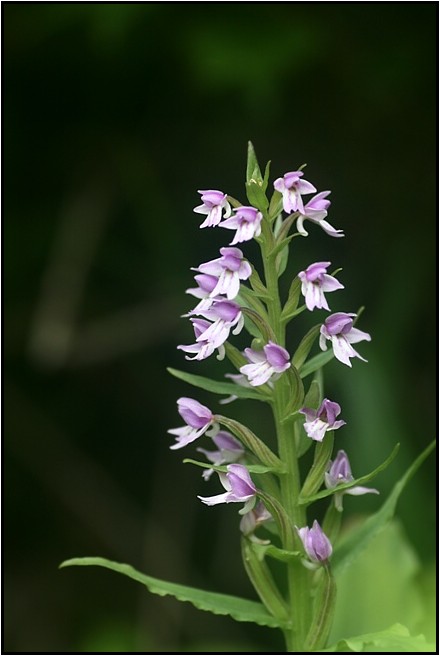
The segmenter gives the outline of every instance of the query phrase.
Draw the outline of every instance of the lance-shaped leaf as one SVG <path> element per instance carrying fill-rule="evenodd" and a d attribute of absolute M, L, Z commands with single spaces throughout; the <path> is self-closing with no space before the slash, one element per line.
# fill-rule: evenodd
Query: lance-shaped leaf
<path fill-rule="evenodd" d="M 275 583 L 269 568 L 264 560 L 259 559 L 253 548 L 254 544 L 248 539 L 243 537 L 241 541 L 243 563 L 248 576 L 253 586 L 264 605 L 270 613 L 279 619 L 283 624 L 287 624 L 289 615 L 287 605 Z"/>
<path fill-rule="evenodd" d="M 267 186 L 267 182 L 264 178 L 268 178 L 269 172 L 269 164 L 266 166 L 265 177 L 263 178 L 252 143 L 249 140 L 248 145 L 248 153 L 246 175 L 246 191 L 247 197 L 251 205 L 263 212 L 269 207 L 269 202 L 266 196 L 265 191 Z"/>
<path fill-rule="evenodd" d="M 266 544 L 253 543 L 253 548 L 259 560 L 263 560 L 267 556 L 284 563 L 289 563 L 295 560 L 303 558 L 303 553 L 299 551 L 292 551 L 284 549 L 279 548 L 271 544 L 266 545 Z"/>
<path fill-rule="evenodd" d="M 192 374 L 171 368 L 167 368 L 168 372 L 175 377 L 188 383 L 194 386 L 217 394 L 230 396 L 233 395 L 242 398 L 248 398 L 263 401 L 267 401 L 269 397 L 256 388 L 249 388 L 238 385 L 234 383 L 213 380 L 202 376 Z"/>
<path fill-rule="evenodd" d="M 124 575 L 146 586 L 150 592 L 161 596 L 170 595 L 181 601 L 190 603 L 199 609 L 221 615 L 228 615 L 237 621 L 252 622 L 265 626 L 276 628 L 283 626 L 280 620 L 269 613 L 261 603 L 248 600 L 233 596 L 215 593 L 157 579 L 141 573 L 129 565 L 115 562 L 100 557 L 88 557 L 84 558 L 74 558 L 63 562 L 60 566 L 62 568 L 72 566 L 97 566 L 106 568 Z"/>
<path fill-rule="evenodd" d="M 283 544 L 292 544 L 296 536 L 294 534 L 292 524 L 288 515 L 277 499 L 271 495 L 258 489 L 256 494 L 260 497 L 267 509 L 271 514 L 278 528 L 280 537 Z"/>
<path fill-rule="evenodd" d="M 227 470 L 228 465 L 215 465 L 212 463 L 208 463 L 195 460 L 190 458 L 183 459 L 183 464 L 192 464 L 205 469 L 212 469 L 218 472 L 227 473 L 228 469 Z M 245 465 L 247 470 L 252 474 L 263 474 L 269 472 L 274 471 L 273 468 L 269 467 L 265 465 L 254 465 L 245 463 Z"/>
<path fill-rule="evenodd" d="M 351 531 L 338 545 L 334 552 L 332 560 L 333 571 L 341 570 L 354 562 L 359 554 L 365 549 L 368 544 L 388 522 L 393 516 L 400 496 L 403 491 L 410 480 L 434 448 L 437 442 L 433 441 L 418 457 L 408 469 L 401 479 L 396 483 L 387 499 L 376 513 L 372 515 L 358 528 Z"/>
<path fill-rule="evenodd" d="M 334 615 L 336 596 L 336 585 L 329 564 L 322 571 L 323 577 L 319 584 L 314 603 L 314 615 L 305 643 L 305 651 L 310 652 L 317 651 L 325 645 L 328 639 Z"/>
<path fill-rule="evenodd" d="M 326 351 L 318 354 L 313 357 L 302 366 L 300 373 L 301 378 L 304 378 L 322 368 L 326 364 L 331 361 L 334 357 L 333 348 Z"/>
<path fill-rule="evenodd" d="M 434 644 L 427 642 L 424 635 L 411 636 L 409 630 L 404 626 L 400 624 L 395 624 L 388 629 L 355 637 L 342 639 L 335 644 L 321 651 L 321 653 L 365 653 L 369 654 L 374 653 L 436 653 Z"/>
<path fill-rule="evenodd" d="M 256 456 L 261 463 L 270 467 L 279 472 L 284 471 L 284 467 L 281 461 L 252 431 L 242 424 L 237 421 L 221 415 L 215 415 L 215 420 L 230 430 L 242 443 L 249 450 Z"/>
<path fill-rule="evenodd" d="M 276 190 L 275 190 L 272 196 L 270 201 L 268 213 L 269 217 L 269 221 L 272 222 L 277 219 L 282 211 L 283 207 L 283 202 L 282 193 Z"/>
<path fill-rule="evenodd" d="M 262 281 L 256 269 L 252 266 L 252 274 L 249 279 L 249 283 L 257 296 L 263 299 L 271 297 L 266 287 Z"/>
<path fill-rule="evenodd" d="M 299 501 L 300 504 L 309 504 L 320 499 L 324 498 L 351 488 L 368 482 L 389 466 L 396 456 L 401 444 L 397 443 L 388 458 L 370 473 L 347 483 L 342 484 L 330 489 L 323 490 L 315 494 L 305 495 L 302 491 Z"/>
<path fill-rule="evenodd" d="M 292 365 L 286 372 L 287 377 L 289 382 L 290 392 L 289 402 L 286 408 L 286 417 L 288 417 L 292 414 L 297 412 L 303 405 L 304 399 L 304 387 L 296 367 Z"/>
<path fill-rule="evenodd" d="M 295 353 L 292 358 L 292 363 L 298 370 L 301 374 L 301 369 L 312 347 L 314 342 L 320 331 L 321 325 L 319 324 L 313 327 L 309 330 L 301 341 Z"/>
<path fill-rule="evenodd" d="M 295 277 L 290 286 L 288 297 L 281 314 L 281 320 L 285 322 L 294 316 L 305 308 L 305 306 L 298 311 L 297 311 L 301 288 L 301 280 L 297 277 Z"/>
<path fill-rule="evenodd" d="M 333 448 L 334 436 L 333 430 L 326 432 L 322 441 L 316 444 L 313 464 L 301 490 L 300 498 L 305 499 L 310 498 L 321 486 L 324 479 L 324 475 L 328 467 Z"/>
<path fill-rule="evenodd" d="M 247 360 L 240 350 L 228 342 L 225 342 L 224 347 L 225 345 L 225 350 L 226 356 L 235 367 L 238 371 L 243 365 L 248 364 Z"/>
<path fill-rule="evenodd" d="M 267 342 L 271 341 L 276 342 L 276 338 L 274 333 L 271 327 L 267 321 L 258 313 L 251 309 L 246 307 L 242 307 L 242 311 L 245 316 L 249 317 L 258 329 L 263 337 Z"/>

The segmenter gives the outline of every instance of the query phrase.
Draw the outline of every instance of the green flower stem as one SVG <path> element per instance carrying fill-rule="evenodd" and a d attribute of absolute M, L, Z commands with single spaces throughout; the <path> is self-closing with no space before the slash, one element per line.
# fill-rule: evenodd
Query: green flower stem
<path fill-rule="evenodd" d="M 274 387 L 272 406 L 277 435 L 279 456 L 285 468 L 285 473 L 280 475 L 281 503 L 292 525 L 293 530 L 288 532 L 282 545 L 283 549 L 294 551 L 302 548 L 294 527 L 303 527 L 306 523 L 305 508 L 298 504 L 301 485 L 294 433 L 294 420 L 285 420 L 286 410 L 292 397 L 296 395 L 297 390 L 291 389 L 296 380 L 283 374 Z M 284 631 L 288 651 L 300 651 L 303 647 L 311 615 L 310 600 L 310 574 L 300 561 L 286 563 L 288 584 L 288 598 L 292 628 Z M 285 323 L 281 321 L 282 306 L 280 301 L 276 263 L 276 257 L 273 253 L 274 236 L 266 216 L 262 223 L 262 232 L 261 247 L 266 287 L 268 291 L 267 306 L 270 325 L 280 346 L 285 346 Z M 302 398 L 298 398 L 298 408 L 301 407 Z"/>

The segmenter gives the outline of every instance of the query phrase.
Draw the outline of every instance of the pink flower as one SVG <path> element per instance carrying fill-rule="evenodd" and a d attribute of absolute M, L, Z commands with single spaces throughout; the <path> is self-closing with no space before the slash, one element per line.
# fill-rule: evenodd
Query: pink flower
<path fill-rule="evenodd" d="M 194 212 L 201 214 L 206 214 L 207 216 L 203 223 L 200 226 L 200 228 L 217 226 L 220 222 L 225 211 L 224 217 L 228 217 L 231 213 L 231 207 L 227 199 L 227 195 L 220 191 L 216 190 L 199 190 L 198 193 L 201 194 L 201 199 L 203 204 L 194 208 Z"/>

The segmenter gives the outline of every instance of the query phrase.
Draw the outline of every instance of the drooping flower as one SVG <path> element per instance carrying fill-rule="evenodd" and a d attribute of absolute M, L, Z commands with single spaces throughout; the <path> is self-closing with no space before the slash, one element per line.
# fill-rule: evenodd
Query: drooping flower
<path fill-rule="evenodd" d="M 197 338 L 197 342 L 209 341 L 216 349 L 227 340 L 231 331 L 236 336 L 244 326 L 244 318 L 239 305 L 233 301 L 216 299 L 207 310 L 197 311 L 198 314 L 213 322 Z"/>
<path fill-rule="evenodd" d="M 326 431 L 336 430 L 347 423 L 342 420 L 335 420 L 341 411 L 340 405 L 325 398 L 317 410 L 309 408 L 303 407 L 299 412 L 305 415 L 306 419 L 304 426 L 307 436 L 316 441 L 322 442 Z"/>
<path fill-rule="evenodd" d="M 325 484 L 328 489 L 333 489 L 342 484 L 349 483 L 354 480 L 351 470 L 350 463 L 347 455 L 344 450 L 339 450 L 334 461 L 329 463 L 329 468 L 325 475 Z M 342 498 L 344 494 L 356 496 L 370 493 L 379 494 L 377 489 L 360 486 L 356 486 L 333 494 L 336 510 L 343 511 Z"/>
<path fill-rule="evenodd" d="M 252 508 L 256 500 L 256 489 L 254 484 L 246 467 L 239 464 L 232 464 L 227 466 L 227 474 L 220 473 L 219 476 L 221 482 L 226 491 L 225 493 L 209 497 L 197 496 L 201 501 L 207 505 L 211 506 L 223 503 L 245 502 L 245 506 L 240 510 L 240 514 L 244 514 Z"/>
<path fill-rule="evenodd" d="M 301 271 L 298 276 L 302 283 L 301 290 L 304 295 L 307 308 L 311 311 L 315 308 L 323 308 L 330 311 L 324 293 L 334 291 L 338 289 L 343 289 L 344 287 L 337 279 L 332 276 L 327 274 L 327 269 L 331 263 L 329 262 L 317 262 L 309 266 L 305 271 Z"/>
<path fill-rule="evenodd" d="M 231 207 L 227 199 L 227 195 L 220 191 L 216 190 L 199 190 L 198 193 L 201 194 L 202 205 L 197 206 L 193 211 L 200 214 L 207 214 L 206 218 L 200 226 L 200 228 L 217 226 L 220 222 L 223 216 L 228 218 L 231 214 Z"/>
<path fill-rule="evenodd" d="M 226 295 L 229 300 L 233 299 L 238 295 L 240 286 L 240 281 L 248 279 L 252 273 L 252 269 L 248 261 L 244 259 L 242 251 L 237 248 L 225 247 L 220 249 L 221 257 L 206 263 L 200 265 L 196 270 L 203 274 L 207 274 L 210 278 L 214 277 L 218 280 L 208 296 L 213 297 L 220 295 Z"/>
<path fill-rule="evenodd" d="M 215 422 L 215 418 L 211 411 L 194 399 L 185 397 L 180 397 L 177 402 L 179 414 L 186 423 L 186 425 L 182 427 L 174 429 L 170 429 L 166 432 L 176 436 L 176 443 L 171 446 L 170 449 L 179 449 L 194 441 L 205 433 L 211 436 L 216 434 L 219 429 L 219 425 Z M 206 432 L 211 428 L 210 433 Z"/>
<path fill-rule="evenodd" d="M 313 523 L 312 528 L 306 527 L 297 529 L 298 533 L 303 545 L 305 551 L 310 560 L 316 563 L 323 563 L 329 560 L 332 553 L 332 546 L 329 539 L 325 534 L 316 519 Z"/>
<path fill-rule="evenodd" d="M 230 433 L 227 431 L 221 430 L 211 438 L 218 449 L 217 451 L 209 451 L 202 448 L 197 448 L 198 452 L 203 453 L 206 457 L 214 466 L 218 466 L 236 462 L 244 455 L 245 451 L 241 443 Z M 205 469 L 202 475 L 205 480 L 208 480 L 214 471 L 213 469 Z"/>
<path fill-rule="evenodd" d="M 217 347 L 210 341 L 207 339 L 205 340 L 197 341 L 193 344 L 189 345 L 181 345 L 177 346 L 177 349 L 194 355 L 193 357 L 185 356 L 186 360 L 202 360 L 208 358 L 218 348 L 218 354 L 217 358 L 220 360 L 224 359 L 225 351 L 223 344 L 221 344 Z M 213 325 L 208 321 L 204 319 L 194 318 L 189 319 L 193 325 L 196 339 L 197 339 Z"/>
<path fill-rule="evenodd" d="M 219 226 L 228 229 L 236 230 L 236 234 L 231 242 L 231 245 L 247 241 L 259 236 L 261 233 L 261 229 L 262 213 L 255 208 L 250 206 L 241 206 L 241 207 L 234 209 L 234 214 L 232 217 L 225 220 Z"/>
<path fill-rule="evenodd" d="M 321 350 L 327 350 L 326 340 L 330 340 L 332 344 L 334 354 L 337 359 L 348 366 L 352 366 L 349 358 L 357 357 L 365 362 L 368 361 L 352 348 L 351 344 L 359 342 L 364 340 L 371 341 L 371 336 L 367 333 L 353 327 L 353 318 L 357 315 L 353 313 L 336 313 L 329 316 L 321 327 L 319 343 Z"/>
<path fill-rule="evenodd" d="M 318 224 L 329 236 L 336 237 L 344 237 L 344 234 L 342 230 L 336 229 L 324 219 L 328 214 L 327 209 L 331 203 L 331 202 L 325 198 L 332 192 L 326 191 L 317 194 L 306 204 L 304 209 L 302 210 L 296 224 L 297 230 L 302 236 L 308 236 L 308 233 L 305 229 L 303 223 L 307 219 L 314 223 Z"/>
<path fill-rule="evenodd" d="M 201 299 L 196 307 L 192 312 L 199 310 L 204 310 L 210 307 L 213 301 L 211 293 L 218 283 L 218 279 L 215 275 L 201 274 L 194 276 L 194 278 L 198 286 L 194 288 L 188 288 L 185 292 L 197 298 Z"/>
<path fill-rule="evenodd" d="M 301 179 L 304 174 L 302 171 L 295 171 L 284 174 L 286 175 L 275 180 L 274 184 L 274 188 L 282 194 L 283 198 L 283 207 L 285 212 L 289 213 L 297 211 L 304 213 L 304 206 L 302 198 L 302 195 L 313 193 L 317 191 L 315 187 L 309 182 Z"/>
<path fill-rule="evenodd" d="M 246 376 L 251 386 L 258 386 L 268 382 L 271 377 L 277 374 L 280 374 L 288 369 L 291 365 L 290 360 L 290 356 L 287 350 L 273 342 L 271 340 L 264 346 L 262 351 L 257 351 L 250 348 L 246 348 L 244 353 L 251 364 L 240 367 L 240 372 Z"/>
<path fill-rule="evenodd" d="M 267 544 L 271 541 L 258 539 L 254 534 L 257 529 L 264 524 L 272 520 L 272 516 L 261 501 L 258 501 L 254 508 L 244 514 L 240 522 L 240 530 L 243 534 L 254 542 L 262 544 Z"/>

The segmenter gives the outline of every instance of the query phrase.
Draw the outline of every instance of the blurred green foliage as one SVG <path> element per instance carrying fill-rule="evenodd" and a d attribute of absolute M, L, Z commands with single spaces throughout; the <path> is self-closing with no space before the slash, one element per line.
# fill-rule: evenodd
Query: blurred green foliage
<path fill-rule="evenodd" d="M 403 444 L 398 459 L 375 483 L 385 493 L 432 437 L 435 429 L 435 346 L 436 24 L 436 3 L 386 3 L 132 4 L 4 3 L 4 144 L 5 402 L 5 648 L 10 651 L 202 650 L 225 633 L 233 650 L 280 649 L 274 632 L 239 625 L 220 617 L 207 617 L 172 600 L 152 598 L 129 582 L 105 572 L 56 571 L 59 562 L 74 555 L 100 555 L 128 562 L 152 575 L 232 594 L 254 597 L 240 566 L 235 509 L 206 509 L 195 498 L 204 486 L 199 474 L 168 450 L 167 427 L 179 425 L 174 400 L 191 390 L 165 373 L 166 365 L 184 369 L 182 356 L 174 347 L 191 339 L 189 325 L 178 317 L 191 305 L 183 293 L 193 280 L 189 268 L 214 257 L 226 238 L 222 231 L 200 231 L 192 209 L 198 202 L 197 189 L 217 187 L 243 199 L 247 139 L 253 140 L 261 162 L 271 158 L 273 178 L 308 161 L 307 176 L 320 190 L 332 189 L 331 223 L 347 232 L 345 240 L 332 240 L 312 226 L 309 239 L 296 243 L 284 284 L 312 261 L 331 259 L 346 287 L 331 307 L 350 312 L 366 304 L 360 327 L 373 335 L 373 342 L 362 350 L 370 364 L 356 362 L 351 372 L 334 361 L 325 370 L 327 395 L 340 401 L 347 425 L 337 444 L 348 452 L 357 477 L 381 463 L 397 440 Z M 428 567 L 434 556 L 435 470 L 433 458 L 407 489 L 398 510 L 412 553 Z M 238 420 L 246 420 L 252 403 L 252 428 L 270 434 L 269 418 L 255 403 L 238 401 L 230 410 Z M 369 561 L 365 566 L 372 578 L 393 567 L 393 535 L 377 568 Z M 346 499 L 348 511 L 364 513 L 376 507 L 376 498 Z M 193 364 L 192 372 L 219 377 L 217 361 Z M 311 324 L 299 318 L 290 336 L 294 344 Z M 217 402 L 202 392 L 197 398 L 209 405 Z M 429 588 L 432 568 L 420 574 Z"/>

